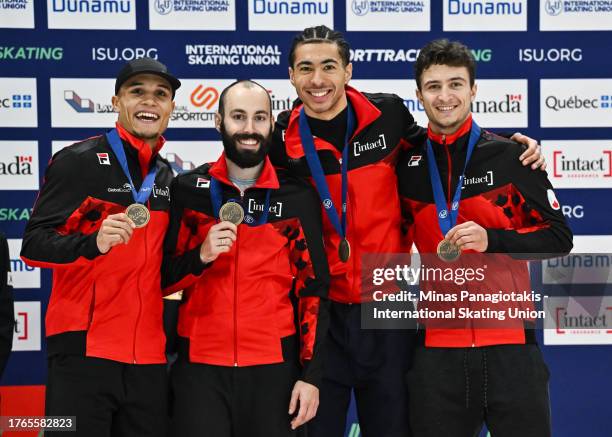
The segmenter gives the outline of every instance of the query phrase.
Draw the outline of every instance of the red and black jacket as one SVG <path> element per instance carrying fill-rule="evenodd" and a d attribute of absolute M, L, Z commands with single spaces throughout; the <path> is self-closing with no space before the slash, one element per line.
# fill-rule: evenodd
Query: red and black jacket
<path fill-rule="evenodd" d="M 171 189 L 172 201 L 171 223 L 165 244 L 164 279 L 164 292 L 168 294 L 183 289 L 183 302 L 179 310 L 178 334 L 186 348 L 190 362 L 224 366 L 247 366 L 277 363 L 300 357 L 303 366 L 302 379 L 315 385 L 320 382 L 322 345 L 328 325 L 327 295 L 329 282 L 329 273 L 321 236 L 321 221 L 318 197 L 308 183 L 279 171 L 278 175 L 268 158 L 254 186 L 241 193 L 229 180 L 224 153 L 216 163 L 204 165 L 176 177 Z M 231 198 L 243 205 L 245 213 L 257 222 L 262 214 L 267 190 L 271 190 L 268 223 L 253 226 L 239 223 L 237 239 L 228 253 L 223 253 L 214 261 L 206 266 L 200 261 L 199 250 L 211 226 L 218 222 L 213 213 L 209 187 L 211 176 L 221 183 L 223 203 Z M 297 336 L 301 350 L 297 354 Z"/>
<path fill-rule="evenodd" d="M 342 303 L 358 303 L 362 301 L 361 284 L 361 256 L 367 253 L 396 253 L 410 250 L 402 246 L 400 207 L 395 169 L 400 150 L 410 144 L 421 144 L 425 138 L 425 130 L 416 125 L 412 116 L 400 98 L 391 94 L 363 94 L 348 86 L 345 92 L 353 107 L 357 122 L 357 127 L 349 143 L 350 149 L 348 156 L 347 238 L 351 246 L 351 255 L 347 263 L 340 261 L 338 253 L 340 238 L 323 210 L 323 225 L 325 245 L 331 273 L 330 300 Z M 275 140 L 270 152 L 270 158 L 275 166 L 288 169 L 292 174 L 307 178 L 311 176 L 299 135 L 299 114 L 302 104 L 290 111 L 279 115 L 274 135 Z M 314 138 L 315 145 L 334 202 L 340 215 L 341 197 L 341 151 L 321 138 Z"/>
<path fill-rule="evenodd" d="M 518 158 L 524 150 L 523 146 L 483 130 L 467 166 L 458 214 L 457 225 L 471 220 L 486 229 L 488 238 L 487 253 L 510 254 L 500 261 L 500 255 L 490 255 L 489 261 L 496 260 L 495 274 L 488 273 L 485 277 L 489 290 L 531 290 L 526 262 L 517 259 L 537 258 L 568 253 L 572 247 L 572 234 L 567 225 L 546 173 L 523 166 Z M 428 170 L 426 146 L 422 145 L 403 152 L 397 167 L 405 237 L 408 243 L 414 241 L 420 254 L 436 254 L 437 245 L 443 238 L 440 228 Z M 472 120 L 471 115 L 455 134 L 443 136 L 428 131 L 447 202 L 451 201 L 464 166 Z M 525 344 L 526 335 L 523 322 L 519 320 L 515 328 L 507 323 L 501 329 L 426 329 L 425 340 L 426 346 L 451 347 L 484 346 L 498 344 Z"/>
<path fill-rule="evenodd" d="M 129 244 L 115 246 L 103 256 L 97 249 L 96 238 L 102 221 L 109 215 L 125 211 L 126 207 L 134 202 L 128 180 L 104 135 L 88 139 L 65 148 L 53 156 L 46 171 L 45 180 L 26 228 L 21 254 L 22 258 L 28 265 L 53 269 L 53 285 L 46 316 L 46 333 L 49 354 L 82 354 L 127 363 L 148 364 L 165 362 L 165 339 L 162 320 L 163 307 L 160 275 L 163 241 L 169 221 L 169 188 L 173 175 L 169 164 L 157 154 L 164 141 L 161 137 L 155 150 L 117 124 L 133 182 L 138 190 L 151 165 L 157 168 L 154 189 L 147 204 L 151 214 L 150 222 L 143 228 L 135 229 Z"/>

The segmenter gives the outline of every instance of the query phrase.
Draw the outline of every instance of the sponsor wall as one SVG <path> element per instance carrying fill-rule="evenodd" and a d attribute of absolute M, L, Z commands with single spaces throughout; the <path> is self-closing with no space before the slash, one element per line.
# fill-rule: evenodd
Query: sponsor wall
<path fill-rule="evenodd" d="M 290 108 L 296 95 L 287 78 L 287 56 L 292 35 L 304 27 L 322 23 L 347 33 L 355 75 L 351 84 L 363 91 L 392 92 L 401 96 L 420 124 L 426 124 L 425 112 L 415 96 L 412 68 L 420 47 L 433 38 L 445 36 L 468 43 L 478 63 L 478 93 L 472 109 L 481 126 L 501 131 L 520 131 L 540 140 L 561 207 L 576 235 L 576 252 L 607 252 L 612 246 L 612 59 L 608 54 L 612 41 L 612 0 L 557 1 L 403 0 L 387 1 L 369 0 L 152 0 L 146 1 L 0 0 L 0 226 L 9 238 L 16 303 L 15 351 L 2 380 L 2 385 L 33 386 L 44 384 L 46 372 L 43 318 L 51 285 L 51 272 L 27 267 L 18 258 L 22 235 L 49 159 L 56 151 L 78 139 L 96 135 L 113 126 L 116 116 L 110 102 L 116 73 L 124 62 L 147 55 L 165 61 L 184 83 L 176 97 L 176 110 L 171 119 L 164 153 L 177 173 L 215 159 L 222 149 L 212 122 L 222 88 L 238 78 L 254 78 L 270 91 L 275 115 Z M 607 368 L 612 359 L 611 332 L 580 319 L 582 308 L 560 302 L 558 324 L 539 337 L 552 374 L 551 387 L 555 436 L 600 435 L 607 427 L 603 413 L 612 384 Z M 544 265 L 534 274 L 545 281 L 558 266 Z M 359 436 L 354 409 L 346 431 L 352 437 Z M 582 281 L 580 274 L 570 277 L 573 282 Z M 596 317 L 612 317 L 604 311 Z M 577 408 L 575 398 L 586 406 Z"/>

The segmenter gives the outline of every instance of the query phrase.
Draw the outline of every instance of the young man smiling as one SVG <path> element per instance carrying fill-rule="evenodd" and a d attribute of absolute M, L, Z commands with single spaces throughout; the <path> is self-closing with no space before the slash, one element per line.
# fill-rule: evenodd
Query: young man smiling
<path fill-rule="evenodd" d="M 308 183 L 274 169 L 267 156 L 274 124 L 269 93 L 253 81 L 237 81 L 221 93 L 216 125 L 223 139 L 224 153 L 214 164 L 205 164 L 192 171 L 178 175 L 172 186 L 172 219 L 165 247 L 165 293 L 185 289 L 178 322 L 179 357 L 172 370 L 173 409 L 172 436 L 181 437 L 208 435 L 216 437 L 286 437 L 298 435 L 296 429 L 311 419 L 317 412 L 321 374 L 322 344 L 328 325 L 327 293 L 329 276 L 321 234 L 321 219 L 316 193 Z"/>
<path fill-rule="evenodd" d="M 169 187 L 172 176 L 171 167 L 157 155 L 164 143 L 163 136 L 174 106 L 174 94 L 180 83 L 159 61 L 148 58 L 128 62 L 117 75 L 112 103 L 119 114 L 115 129 L 65 148 L 54 155 L 47 169 L 44 183 L 25 231 L 21 256 L 29 265 L 53 269 L 53 286 L 46 316 L 47 347 L 49 362 L 46 395 L 46 415 L 76 416 L 76 436 L 165 436 L 167 415 L 165 339 L 162 320 L 161 278 L 162 244 L 169 220 Z"/>
<path fill-rule="evenodd" d="M 400 208 L 395 170 L 400 149 L 422 144 L 426 137 L 426 130 L 417 126 L 401 98 L 395 95 L 361 93 L 348 85 L 352 75 L 352 65 L 349 61 L 349 45 L 341 34 L 322 25 L 306 29 L 295 37 L 289 53 L 289 76 L 301 102 L 294 109 L 279 116 L 270 155 L 273 164 L 310 179 L 319 193 L 323 214 L 324 241 L 331 272 L 330 297 L 330 328 L 326 344 L 326 363 L 321 392 L 321 404 L 317 416 L 308 426 L 310 437 L 344 436 L 348 406 L 353 388 L 363 437 L 411 436 L 407 417 L 408 393 L 402 382 L 411 360 L 413 332 L 406 330 L 361 330 L 361 255 L 368 253 L 391 253 L 406 252 L 411 249 L 402 245 Z M 523 156 L 527 163 L 541 164 L 538 153 L 529 157 Z M 534 144 L 527 156 L 536 149 Z M 530 140 L 520 135 L 522 141 Z"/>
<path fill-rule="evenodd" d="M 400 193 L 409 242 L 414 242 L 423 260 L 459 260 L 457 264 L 446 264 L 452 268 L 486 268 L 485 278 L 466 283 L 461 290 L 468 290 L 471 297 L 502 290 L 506 295 L 531 289 L 527 264 L 519 258 L 541 258 L 568 253 L 572 247 L 572 236 L 545 172 L 526 170 L 517 159 L 523 152 L 522 145 L 480 129 L 472 116 L 470 106 L 476 95 L 475 62 L 468 48 L 460 43 L 436 39 L 421 50 L 415 65 L 416 93 L 429 119 L 427 143 L 407 151 L 400 158 L 397 168 Z M 420 330 L 412 368 L 408 374 L 412 431 L 416 437 L 471 437 L 478 435 L 484 421 L 494 436 L 546 437 L 551 435 L 548 390 L 548 372 L 536 343 L 533 322 L 530 318 L 485 317 L 481 319 L 458 318 L 450 320 L 424 320 Z M 469 310 L 484 310 L 533 309 L 533 302 L 509 299 L 499 304 L 469 303 Z M 421 290 L 435 290 L 448 295 L 448 282 L 420 281 Z M 467 304 L 459 303 L 420 303 L 438 309 L 465 308 Z M 489 252 L 486 257 L 475 254 Z"/>

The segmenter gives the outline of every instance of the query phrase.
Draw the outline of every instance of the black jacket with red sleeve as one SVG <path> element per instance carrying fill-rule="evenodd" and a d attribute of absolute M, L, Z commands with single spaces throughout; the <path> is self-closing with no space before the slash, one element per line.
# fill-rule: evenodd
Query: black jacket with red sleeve
<path fill-rule="evenodd" d="M 425 141 L 425 130 L 417 126 L 401 98 L 392 94 L 363 94 L 347 85 L 346 93 L 355 113 L 357 125 L 349 144 L 348 165 L 347 226 L 346 237 L 351 247 L 351 255 L 347 263 L 340 261 L 338 253 L 340 238 L 323 209 L 323 225 L 325 245 L 331 273 L 330 300 L 342 303 L 358 303 L 362 302 L 361 283 L 361 257 L 367 253 L 396 253 L 410 250 L 402 246 L 400 207 L 395 170 L 400 150 Z M 299 114 L 302 104 L 290 111 L 279 115 L 274 135 L 275 141 L 270 152 L 270 159 L 275 166 L 287 169 L 293 174 L 307 178 L 311 176 L 299 135 Z M 332 198 L 340 216 L 341 198 L 341 151 L 321 138 L 314 138 L 314 144 L 326 178 Z"/>
<path fill-rule="evenodd" d="M 145 228 L 135 229 L 129 243 L 116 246 L 103 256 L 97 249 L 96 236 L 103 220 L 109 215 L 125 211 L 126 207 L 134 202 L 128 180 L 104 135 L 88 139 L 65 148 L 53 156 L 46 171 L 45 179 L 24 234 L 21 256 L 28 265 L 53 269 L 53 284 L 46 316 L 46 333 L 49 354 L 81 354 L 127 363 L 148 364 L 165 362 L 165 339 L 162 320 L 161 268 L 163 239 L 169 222 L 169 188 L 173 175 L 169 164 L 157 154 L 164 141 L 161 137 L 155 150 L 117 124 L 134 186 L 138 189 L 151 165 L 157 169 L 153 190 L 147 203 L 152 216 Z"/>
<path fill-rule="evenodd" d="M 164 292 L 168 294 L 184 289 L 183 302 L 179 310 L 178 335 L 186 343 L 190 362 L 224 366 L 249 366 L 283 362 L 293 352 L 297 361 L 296 332 L 299 336 L 300 351 L 299 356 L 303 365 L 302 380 L 318 386 L 321 374 L 321 351 L 328 324 L 327 298 L 329 275 L 321 233 L 321 218 L 317 195 L 308 183 L 274 169 L 267 157 L 263 169 L 254 186 L 241 193 L 228 179 L 225 154 L 216 163 L 204 165 L 176 177 L 171 189 L 172 201 L 171 223 L 165 244 L 164 277 Z M 238 227 L 237 239 L 228 253 L 223 253 L 214 261 L 204 266 L 199 257 L 200 247 L 212 225 L 219 222 L 214 216 L 210 192 L 211 176 L 221 183 L 223 203 L 231 199 L 242 204 L 246 217 Z M 271 193 L 267 223 L 257 224 L 263 211 L 268 188 Z"/>
<path fill-rule="evenodd" d="M 511 254 L 495 271 L 495 275 L 487 274 L 487 281 L 493 281 L 496 287 L 515 291 L 531 290 L 526 262 L 515 259 L 537 258 L 568 253 L 572 247 L 572 234 L 567 225 L 546 173 L 523 166 L 518 158 L 524 150 L 523 146 L 483 130 L 466 169 L 458 214 L 457 224 L 472 221 L 487 229 L 488 253 Z M 414 242 L 420 254 L 435 254 L 438 243 L 444 238 L 440 228 L 429 174 L 426 145 L 405 151 L 400 158 L 397 169 L 402 207 L 404 233 L 407 243 Z M 455 134 L 443 136 L 428 132 L 448 205 L 463 171 L 472 121 L 471 115 Z M 500 329 L 427 329 L 425 340 L 426 346 L 455 347 L 478 346 L 525 342 L 526 336 L 521 320 L 514 330 L 508 323 Z M 489 260 L 501 258 L 495 254 Z"/>

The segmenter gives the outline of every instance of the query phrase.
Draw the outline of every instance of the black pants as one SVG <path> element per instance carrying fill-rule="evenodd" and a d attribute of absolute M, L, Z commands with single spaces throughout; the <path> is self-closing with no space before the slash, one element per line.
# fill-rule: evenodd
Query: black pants
<path fill-rule="evenodd" d="M 82 437 L 161 437 L 166 435 L 168 415 L 167 402 L 167 373 L 165 364 L 153 365 L 131 365 L 103 359 L 72 355 L 55 355 L 49 359 L 48 380 L 46 390 L 46 415 L 76 416 L 76 433 L 67 433 L 71 436 Z M 47 437 L 66 437 L 66 432 L 44 432 Z"/>
<path fill-rule="evenodd" d="M 547 437 L 551 435 L 548 387 L 548 371 L 537 344 L 504 345 L 475 348 L 427 348 L 420 346 L 415 350 L 414 364 L 407 377 L 411 395 L 410 414 L 412 429 L 415 437 L 477 437 L 485 422 L 493 437 Z"/>
<path fill-rule="evenodd" d="M 361 330 L 361 306 L 357 304 L 349 305 L 332 302 L 331 309 L 330 327 L 326 341 L 326 353 L 323 381 L 320 392 L 320 403 L 317 415 L 308 425 L 308 437 L 344 437 L 347 411 L 350 403 L 351 390 L 354 390 L 361 433 L 362 437 L 406 437 L 411 436 L 408 417 L 408 391 L 403 381 L 406 373 L 410 367 L 413 348 L 414 330 Z"/>
<path fill-rule="evenodd" d="M 292 389 L 299 376 L 299 368 L 296 361 L 288 361 L 284 363 L 242 367 L 230 367 L 190 363 L 181 352 L 171 371 L 172 404 L 171 437 L 291 437 L 300 435 L 289 428 L 292 417 L 288 414 L 289 403 Z"/>

